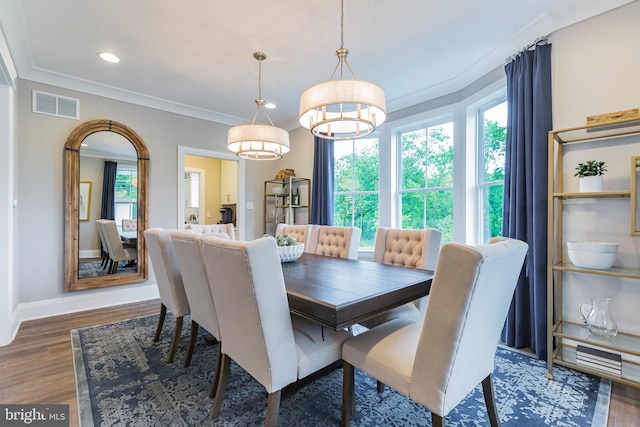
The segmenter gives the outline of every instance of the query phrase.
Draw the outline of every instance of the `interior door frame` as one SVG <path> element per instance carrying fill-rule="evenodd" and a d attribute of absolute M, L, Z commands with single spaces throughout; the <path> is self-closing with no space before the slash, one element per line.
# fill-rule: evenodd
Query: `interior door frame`
<path fill-rule="evenodd" d="M 177 221 L 176 228 L 180 230 L 184 229 L 184 205 L 185 201 L 184 192 L 184 179 L 185 169 L 184 160 L 186 155 L 212 158 L 238 162 L 238 198 L 236 206 L 236 238 L 240 240 L 244 240 L 246 223 L 245 214 L 245 161 L 231 153 L 220 152 L 183 146 L 177 146 L 177 175 L 176 180 L 177 184 Z"/>

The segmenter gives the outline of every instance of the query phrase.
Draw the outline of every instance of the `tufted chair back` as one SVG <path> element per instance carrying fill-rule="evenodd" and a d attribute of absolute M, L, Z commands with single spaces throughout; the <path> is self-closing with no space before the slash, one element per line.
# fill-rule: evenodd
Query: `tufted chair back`
<path fill-rule="evenodd" d="M 137 219 L 122 219 L 122 231 L 137 231 Z"/>
<path fill-rule="evenodd" d="M 431 228 L 425 230 L 417 229 L 397 229 L 385 227 L 379 227 L 377 231 L 374 250 L 373 261 L 384 264 L 431 270 L 435 269 L 440 248 L 441 232 L 435 229 Z"/>
<path fill-rule="evenodd" d="M 185 226 L 185 230 L 190 230 L 198 234 L 222 233 L 226 233 L 230 240 L 235 240 L 235 233 L 234 226 L 231 222 L 226 224 L 211 224 L 207 225 L 195 224 L 188 224 Z"/>
<path fill-rule="evenodd" d="M 347 259 L 357 259 L 359 246 L 361 237 L 361 230 L 357 227 L 349 227 L 327 226 L 322 225 L 317 227 L 312 233 L 309 243 L 307 252 L 313 253 L 319 255 Z"/>
<path fill-rule="evenodd" d="M 315 226 L 311 225 L 290 225 L 282 223 L 278 223 L 276 230 L 276 235 L 290 235 L 294 237 L 298 243 L 305 243 L 305 252 L 309 252 L 309 241 L 312 235 Z"/>

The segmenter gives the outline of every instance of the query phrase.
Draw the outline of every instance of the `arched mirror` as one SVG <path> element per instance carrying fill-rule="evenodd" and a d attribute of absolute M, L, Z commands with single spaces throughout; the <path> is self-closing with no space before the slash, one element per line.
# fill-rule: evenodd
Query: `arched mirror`
<path fill-rule="evenodd" d="M 70 133 L 65 146 L 65 292 L 146 281 L 148 276 L 147 258 L 143 232 L 148 227 L 148 184 L 149 162 L 148 150 L 140 137 L 130 128 L 120 123 L 108 120 L 93 120 L 79 126 Z"/>

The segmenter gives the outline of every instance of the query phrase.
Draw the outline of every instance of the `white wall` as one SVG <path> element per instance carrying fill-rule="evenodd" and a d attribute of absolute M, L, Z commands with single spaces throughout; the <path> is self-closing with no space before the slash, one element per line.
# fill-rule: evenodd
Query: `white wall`
<path fill-rule="evenodd" d="M 22 320 L 157 296 L 153 271 L 149 269 L 150 280 L 146 283 L 64 293 L 64 266 L 63 147 L 70 132 L 81 123 L 95 119 L 110 119 L 127 125 L 139 134 L 150 151 L 149 226 L 177 227 L 177 146 L 183 146 L 225 152 L 228 126 L 174 114 L 24 80 L 19 80 L 17 117 L 18 122 L 17 177 L 18 206 L 15 217 L 18 238 L 15 253 L 17 268 L 17 295 Z M 33 89 L 80 99 L 80 121 L 31 113 L 31 94 Z M 255 162 L 246 171 L 246 199 L 262 201 L 262 182 L 273 175 L 262 171 L 268 167 Z M 257 224 L 261 224 L 261 217 L 256 218 L 254 211 L 247 211 L 246 238 L 253 238 Z"/>
<path fill-rule="evenodd" d="M 640 39 L 640 2 L 636 1 L 620 8 L 558 31 L 551 35 L 553 80 L 553 120 L 555 129 L 585 125 L 587 116 L 640 107 L 640 55 L 637 50 Z M 620 242 L 617 264 L 632 268 L 640 268 L 640 238 L 629 236 L 629 200 L 621 199 L 570 205 L 565 218 L 565 237 L 574 240 L 603 240 Z M 567 320 L 579 321 L 578 306 L 580 302 L 587 302 L 594 297 L 612 297 L 612 312 L 620 330 L 640 334 L 640 318 L 637 311 L 640 306 L 640 281 L 628 279 L 573 274 L 566 275 L 563 314 Z M 640 139 L 636 138 L 633 142 L 617 146 L 615 150 L 583 152 L 577 146 L 565 159 L 565 183 L 578 188 L 572 173 L 578 161 L 594 159 L 605 160 L 610 167 L 605 176 L 605 189 L 629 188 L 629 156 L 640 155 Z"/>

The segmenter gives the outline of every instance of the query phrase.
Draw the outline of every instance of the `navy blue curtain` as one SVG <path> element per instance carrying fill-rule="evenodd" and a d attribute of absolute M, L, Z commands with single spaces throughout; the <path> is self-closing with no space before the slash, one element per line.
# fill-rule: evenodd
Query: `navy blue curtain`
<path fill-rule="evenodd" d="M 321 225 L 333 225 L 334 219 L 334 141 L 314 136 L 314 157 L 311 198 L 311 223 Z"/>
<path fill-rule="evenodd" d="M 115 184 L 116 178 L 117 162 L 111 161 L 104 161 L 103 182 L 102 190 L 101 213 L 101 219 L 115 220 Z"/>
<path fill-rule="evenodd" d="M 538 44 L 518 54 L 506 67 L 508 112 L 502 236 L 520 239 L 529 244 L 529 251 L 523 271 L 518 282 L 501 338 L 509 346 L 519 348 L 529 347 L 541 360 L 547 357 L 547 222 L 548 133 L 552 128 L 551 49 L 551 44 Z"/>

